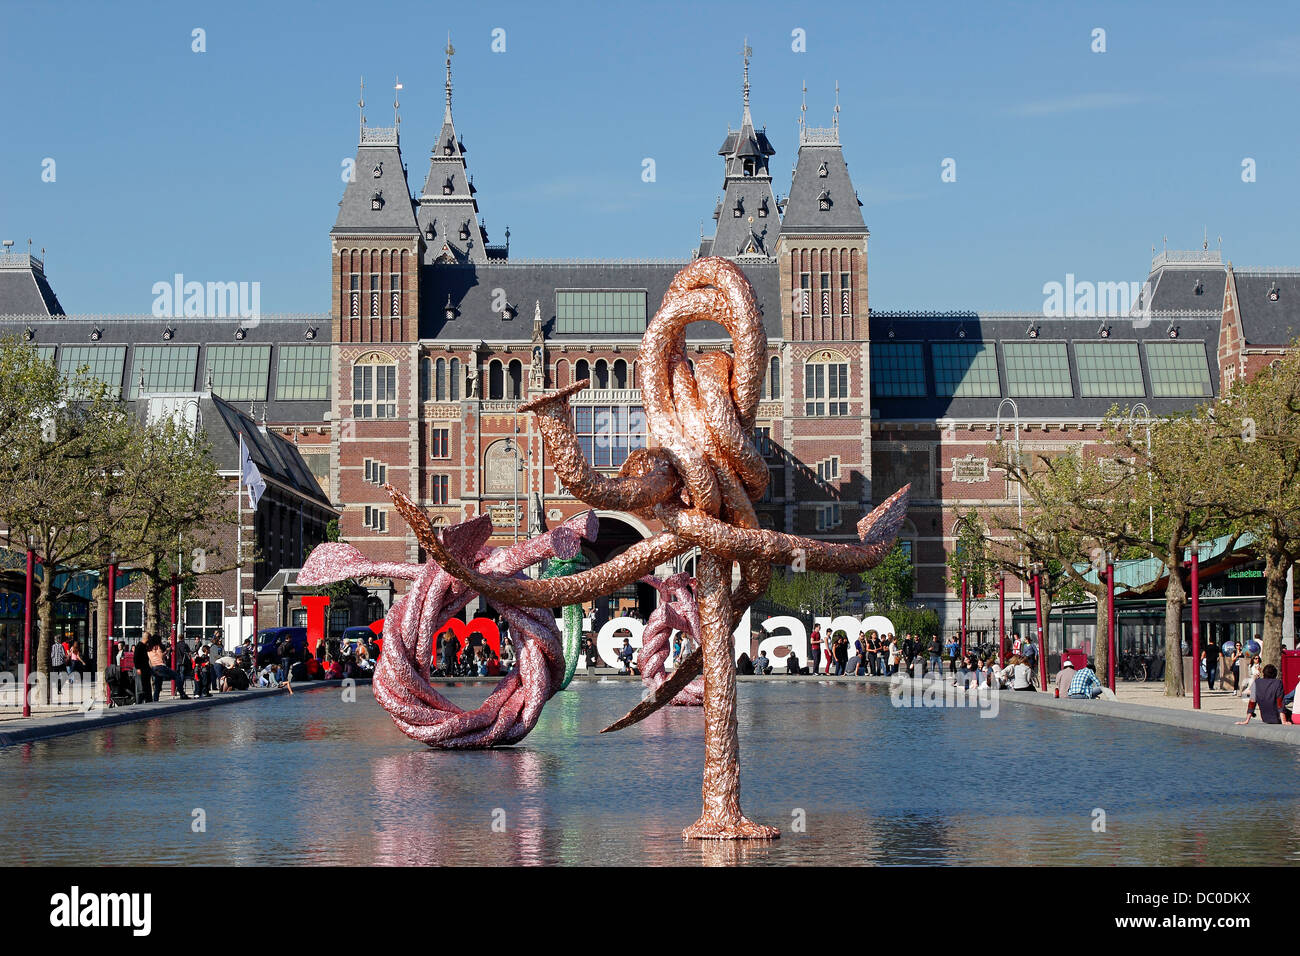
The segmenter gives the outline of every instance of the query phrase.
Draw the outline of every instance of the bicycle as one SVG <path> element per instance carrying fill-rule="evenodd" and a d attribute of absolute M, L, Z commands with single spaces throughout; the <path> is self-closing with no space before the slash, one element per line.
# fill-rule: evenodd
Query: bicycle
<path fill-rule="evenodd" d="M 1123 654 L 1118 660 L 1117 673 L 1120 678 L 1126 681 L 1146 682 L 1148 671 L 1145 659 L 1139 655 L 1133 654 Z"/>

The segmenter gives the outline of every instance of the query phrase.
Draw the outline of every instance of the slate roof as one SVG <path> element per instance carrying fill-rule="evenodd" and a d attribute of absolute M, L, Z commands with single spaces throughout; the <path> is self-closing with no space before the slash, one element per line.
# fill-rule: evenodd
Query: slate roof
<path fill-rule="evenodd" d="M 262 315 L 254 325 L 247 319 L 157 318 L 151 315 L 87 316 L 64 316 L 53 318 L 38 316 L 0 317 L 0 337 L 8 335 L 21 337 L 28 327 L 35 333 L 31 344 L 38 346 L 93 345 L 128 345 L 122 385 L 127 386 L 135 379 L 134 347 L 146 345 L 199 345 L 194 390 L 203 389 L 208 345 L 271 345 L 266 402 L 256 402 L 260 414 L 264 405 L 266 420 L 272 422 L 325 422 L 331 407 L 330 400 L 284 401 L 276 399 L 279 349 L 282 345 L 328 345 L 333 335 L 330 316 L 322 314 L 299 315 Z M 234 336 L 236 328 L 245 329 L 245 338 L 237 341 Z M 307 340 L 307 329 L 316 329 L 315 339 Z M 169 341 L 163 338 L 164 332 L 170 329 L 174 335 Z M 101 332 L 99 340 L 91 340 L 94 330 Z"/>
<path fill-rule="evenodd" d="M 360 145 L 357 150 L 354 179 L 346 185 L 339 207 L 340 211 L 331 235 L 374 234 L 412 236 L 417 235 L 417 224 L 398 142 L 395 135 L 386 145 Z M 372 199 L 377 194 L 381 194 L 382 204 L 379 210 L 372 209 Z M 376 178 L 374 171 L 376 166 L 381 166 L 381 174 Z"/>
<path fill-rule="evenodd" d="M 1242 268 L 1233 270 L 1239 311 L 1246 342 L 1251 345 L 1289 346 L 1300 334 L 1300 270 L 1254 270 Z M 1271 299 L 1269 293 L 1276 288 L 1278 297 L 1275 301 Z"/>
<path fill-rule="evenodd" d="M 911 421 L 947 418 L 995 421 L 1000 401 L 1009 395 L 1005 344 L 1066 342 L 1072 393 L 1070 397 L 1014 396 L 1024 420 L 1101 420 L 1115 403 L 1123 408 L 1143 401 L 1155 416 L 1186 410 L 1219 394 L 1219 380 L 1216 356 L 1220 320 L 1218 315 L 1184 314 L 1175 318 L 1180 342 L 1200 342 L 1205 346 L 1212 396 L 1171 398 L 1154 396 L 1146 353 L 1147 343 L 1168 342 L 1169 319 L 1164 317 L 1144 323 L 1111 318 L 1104 321 L 1111 329 L 1111 337 L 1103 341 L 1098 334 L 1103 321 L 1097 318 L 1044 318 L 1040 313 L 996 314 L 974 312 L 930 315 L 911 313 L 872 313 L 870 323 L 872 347 L 886 343 L 993 343 L 999 375 L 999 395 L 984 397 L 946 397 L 937 395 L 930 347 L 922 348 L 927 381 L 925 397 L 891 397 L 872 395 L 873 418 L 888 421 Z M 1082 397 L 1075 345 L 1082 342 L 1137 342 L 1143 375 L 1144 395 L 1108 397 Z M 1031 325 L 1038 328 L 1038 337 L 1030 339 L 1028 332 Z M 1011 411 L 1006 410 L 1002 419 L 1007 422 Z"/>
<path fill-rule="evenodd" d="M 479 224 L 477 203 L 473 196 L 474 190 L 469 181 L 463 156 L 465 148 L 456 135 L 449 110 L 431 152 L 430 167 L 417 207 L 418 228 L 425 238 L 424 263 L 432 263 L 444 254 L 444 247 L 458 261 L 480 262 L 487 259 L 486 237 Z M 468 226 L 469 239 L 462 239 L 459 234 L 463 226 Z M 444 185 L 451 181 L 452 193 L 444 193 Z M 451 154 L 447 155 L 443 149 L 451 144 Z"/>
<path fill-rule="evenodd" d="M 325 507 L 332 509 L 332 505 L 307 466 L 295 444 L 278 435 L 265 432 L 242 410 L 218 397 L 205 394 L 200 400 L 201 418 L 218 470 L 231 471 L 240 469 L 239 434 L 243 434 L 251 459 L 265 478 L 273 478 Z"/>
<path fill-rule="evenodd" d="M 64 311 L 44 274 L 42 260 L 32 255 L 11 253 L 0 255 L 0 315 L 61 315 Z"/>
<path fill-rule="evenodd" d="M 813 234 L 867 231 L 858 200 L 839 144 L 804 143 L 800 147 L 788 201 L 782 221 L 782 230 L 787 233 Z M 830 207 L 824 211 L 820 208 L 818 196 L 825 191 L 829 193 Z M 824 162 L 827 172 L 825 177 L 819 176 L 819 170 Z"/>
<path fill-rule="evenodd" d="M 589 335 L 555 333 L 556 290 L 647 290 L 647 320 L 657 311 L 673 277 L 689 262 L 628 263 L 588 261 L 528 263 L 518 260 L 471 265 L 426 267 L 421 277 L 423 287 L 419 337 L 452 341 L 530 342 L 534 304 L 539 301 L 548 342 L 581 344 L 594 338 Z M 738 262 L 753 285 L 769 339 L 781 337 L 779 274 L 775 261 Z M 687 339 L 719 339 L 727 337 L 722 327 L 711 323 L 694 323 L 687 328 Z M 512 319 L 504 319 L 492 306 L 495 289 L 501 289 L 516 313 Z M 603 340 L 641 340 L 639 334 L 598 336 Z M 458 313 L 455 319 L 447 320 L 444 313 L 448 296 Z"/>

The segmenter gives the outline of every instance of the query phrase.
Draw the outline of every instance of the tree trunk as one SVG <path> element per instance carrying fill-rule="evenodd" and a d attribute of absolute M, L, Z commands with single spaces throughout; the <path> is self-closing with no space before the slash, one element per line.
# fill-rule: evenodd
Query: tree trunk
<path fill-rule="evenodd" d="M 1168 582 L 1166 590 L 1165 627 L 1165 696 L 1176 697 L 1184 697 L 1183 662 L 1181 645 L 1182 631 L 1182 611 L 1187 602 L 1187 595 L 1178 568 L 1167 568 Z"/>
<path fill-rule="evenodd" d="M 1286 613 L 1293 613 L 1286 605 L 1287 581 L 1291 560 L 1284 554 L 1270 550 L 1265 554 L 1265 591 L 1261 661 L 1266 665 L 1271 663 L 1281 671 L 1281 650 L 1283 626 Z"/>
<path fill-rule="evenodd" d="M 53 576 L 50 565 L 42 562 L 42 573 L 38 595 L 38 606 L 39 633 L 34 651 L 37 679 L 35 703 L 44 704 L 49 702 L 50 663 L 51 651 L 54 629 Z"/>
<path fill-rule="evenodd" d="M 108 593 L 107 580 L 108 570 L 104 569 L 99 582 L 93 592 L 96 610 L 96 623 L 95 640 L 96 646 L 95 665 L 98 690 L 96 699 L 102 700 L 102 685 L 108 664 Z"/>
<path fill-rule="evenodd" d="M 144 576 L 145 580 L 144 633 L 160 636 L 159 623 L 159 602 L 161 594 L 161 579 L 159 567 L 160 561 L 157 555 L 149 557 Z"/>
<path fill-rule="evenodd" d="M 1106 595 L 1096 596 L 1096 635 L 1094 641 L 1094 651 L 1095 671 L 1102 683 L 1109 687 L 1108 672 L 1108 625 L 1109 621 Z"/>

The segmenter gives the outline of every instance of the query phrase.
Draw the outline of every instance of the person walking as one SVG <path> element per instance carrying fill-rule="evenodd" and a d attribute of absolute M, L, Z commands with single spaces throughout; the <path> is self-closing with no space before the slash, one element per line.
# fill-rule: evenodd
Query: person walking
<path fill-rule="evenodd" d="M 935 676 L 942 676 L 942 644 L 937 634 L 932 636 L 928 646 L 929 662 L 930 673 Z"/>
<path fill-rule="evenodd" d="M 1221 656 L 1220 649 L 1214 640 L 1213 636 L 1210 636 L 1201 652 L 1201 661 L 1205 668 L 1208 690 L 1214 690 Z"/>
<path fill-rule="evenodd" d="M 141 639 L 135 644 L 133 652 L 133 665 L 136 679 L 135 690 L 136 703 L 147 702 L 152 702 L 151 682 L 151 672 L 148 654 L 149 647 L 145 640 Z"/>

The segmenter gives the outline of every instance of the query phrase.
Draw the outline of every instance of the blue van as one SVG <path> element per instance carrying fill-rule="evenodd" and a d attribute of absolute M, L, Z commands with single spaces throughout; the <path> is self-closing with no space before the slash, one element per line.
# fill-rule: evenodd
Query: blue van
<path fill-rule="evenodd" d="M 285 636 L 289 638 L 298 656 L 304 655 L 307 647 L 307 629 L 303 627 L 274 627 L 264 629 L 259 632 L 257 641 L 259 666 L 279 659 L 277 648 Z"/>

